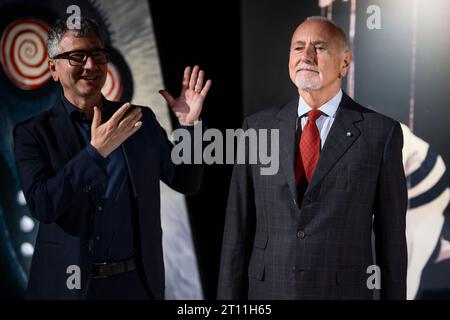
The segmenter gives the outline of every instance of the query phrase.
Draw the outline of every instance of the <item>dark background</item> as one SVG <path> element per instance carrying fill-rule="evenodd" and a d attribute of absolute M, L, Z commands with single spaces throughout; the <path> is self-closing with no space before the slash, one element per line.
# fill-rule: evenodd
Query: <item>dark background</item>
<path fill-rule="evenodd" d="M 184 66 L 198 64 L 205 70 L 207 79 L 212 79 L 212 87 L 206 99 L 201 117 L 207 127 L 221 130 L 240 127 L 242 120 L 242 85 L 240 9 L 240 1 L 155 1 L 149 1 L 165 87 L 171 92 L 179 93 Z M 190 219 L 199 266 L 200 275 L 206 299 L 215 299 L 216 295 L 222 236 L 229 182 L 231 175 L 232 165 L 210 165 L 205 167 L 203 185 L 199 194 L 187 198 Z"/>

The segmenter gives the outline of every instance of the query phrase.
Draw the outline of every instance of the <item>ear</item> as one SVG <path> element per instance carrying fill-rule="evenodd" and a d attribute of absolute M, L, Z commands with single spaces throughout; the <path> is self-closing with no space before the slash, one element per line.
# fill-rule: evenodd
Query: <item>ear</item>
<path fill-rule="evenodd" d="M 59 81 L 58 72 L 57 74 L 56 65 L 56 61 L 51 59 L 49 59 L 48 62 L 48 66 L 53 79 L 55 82 Z"/>
<path fill-rule="evenodd" d="M 343 54 L 343 58 L 342 60 L 340 72 L 340 76 L 342 77 L 346 76 L 347 73 L 352 61 L 352 53 L 348 50 L 346 50 Z"/>

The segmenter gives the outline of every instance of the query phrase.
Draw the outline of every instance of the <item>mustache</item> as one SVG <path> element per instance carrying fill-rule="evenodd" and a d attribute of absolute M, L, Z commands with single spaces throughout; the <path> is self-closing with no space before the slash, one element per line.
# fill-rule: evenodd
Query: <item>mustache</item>
<path fill-rule="evenodd" d="M 301 70 L 310 70 L 319 73 L 319 71 L 318 67 L 305 63 L 302 63 L 295 68 L 295 72 L 297 72 Z"/>

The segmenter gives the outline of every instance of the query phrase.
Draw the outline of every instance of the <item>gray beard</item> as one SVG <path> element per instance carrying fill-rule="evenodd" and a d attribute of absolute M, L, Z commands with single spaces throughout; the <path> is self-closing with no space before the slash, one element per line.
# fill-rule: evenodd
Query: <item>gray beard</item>
<path fill-rule="evenodd" d="M 315 77 L 312 80 L 311 78 L 307 79 L 303 76 L 297 74 L 295 83 L 296 85 L 299 89 L 307 91 L 318 90 L 322 87 L 322 81 L 319 76 Z"/>

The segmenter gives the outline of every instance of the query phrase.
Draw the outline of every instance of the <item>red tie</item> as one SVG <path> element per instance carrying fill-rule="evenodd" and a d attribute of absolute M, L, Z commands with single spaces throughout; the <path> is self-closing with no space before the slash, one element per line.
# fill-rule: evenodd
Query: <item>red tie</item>
<path fill-rule="evenodd" d="M 320 152 L 320 135 L 318 129 L 316 125 L 316 120 L 321 116 L 322 112 L 318 110 L 312 110 L 308 112 L 308 117 L 307 122 L 302 131 L 299 146 L 299 154 L 296 166 L 296 179 L 297 185 L 300 180 L 303 174 L 304 173 L 308 182 L 309 183 L 314 172 L 315 167 L 319 158 Z"/>

